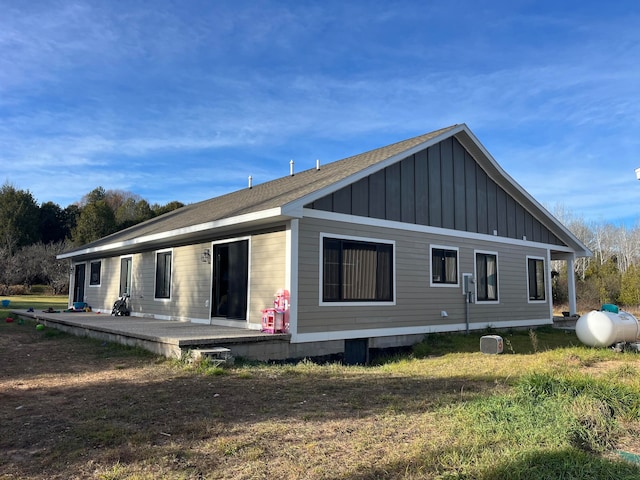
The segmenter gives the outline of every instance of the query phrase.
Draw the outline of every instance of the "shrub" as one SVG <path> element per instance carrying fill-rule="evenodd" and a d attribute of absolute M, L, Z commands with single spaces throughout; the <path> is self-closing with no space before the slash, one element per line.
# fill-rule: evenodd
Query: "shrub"
<path fill-rule="evenodd" d="M 22 285 L 10 285 L 8 289 L 8 295 L 12 296 L 25 295 L 29 292 L 26 286 Z"/>

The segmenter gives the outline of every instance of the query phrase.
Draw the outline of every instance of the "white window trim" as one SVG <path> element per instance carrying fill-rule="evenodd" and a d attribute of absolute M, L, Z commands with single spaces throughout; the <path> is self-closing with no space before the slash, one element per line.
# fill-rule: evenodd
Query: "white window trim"
<path fill-rule="evenodd" d="M 443 288 L 460 288 L 460 259 L 459 248 L 457 247 L 438 245 L 432 244 L 434 245 L 430 245 L 429 254 L 429 271 L 430 287 Z M 433 249 L 440 249 L 454 251 L 456 252 L 456 283 L 441 283 L 433 282 Z"/>
<path fill-rule="evenodd" d="M 89 269 L 89 279 L 88 284 L 89 288 L 96 288 L 101 286 L 102 272 L 102 267 L 103 259 L 98 259 L 100 260 L 92 260 L 88 262 Z M 91 281 L 91 265 L 94 263 L 100 263 L 100 269 L 99 282 L 96 284 L 92 284 Z"/>
<path fill-rule="evenodd" d="M 154 301 L 161 302 L 170 302 L 173 297 L 174 273 L 174 257 L 173 248 L 168 248 L 154 251 L 154 291 L 153 289 L 154 297 Z M 158 254 L 171 252 L 171 279 L 168 298 L 157 298 L 156 296 L 157 266 L 157 262 Z"/>
<path fill-rule="evenodd" d="M 122 271 L 121 273 L 122 260 L 127 258 L 131 259 L 131 277 L 129 280 L 130 285 L 130 290 L 129 294 L 132 295 L 133 289 L 133 267 L 134 263 L 133 262 L 134 257 L 132 254 L 121 255 L 118 260 L 118 272 L 117 276 L 118 280 L 118 292 L 121 286 L 120 284 L 121 278 Z M 154 281 L 154 292 L 155 290 L 155 279 Z"/>
<path fill-rule="evenodd" d="M 500 264 L 498 252 L 494 251 L 484 250 L 474 250 L 473 261 L 474 268 L 475 288 L 475 303 L 483 305 L 495 305 L 500 304 L 501 287 L 500 282 L 501 275 L 500 274 Z M 478 297 L 478 284 L 479 282 L 477 270 L 477 254 L 481 254 L 494 255 L 496 258 L 496 272 L 498 279 L 497 285 L 498 291 L 497 300 L 480 300 Z"/>
<path fill-rule="evenodd" d="M 319 273 L 318 292 L 319 306 L 332 307 L 366 307 L 395 306 L 397 297 L 396 286 L 397 286 L 396 273 L 396 242 L 393 240 L 337 234 L 321 232 L 319 238 Z M 324 238 L 329 238 L 358 241 L 372 243 L 386 244 L 392 246 L 392 260 L 393 266 L 392 270 L 393 292 L 393 300 L 388 302 L 383 301 L 327 302 L 323 301 L 323 255 L 324 251 L 323 246 L 324 242 Z"/>
<path fill-rule="evenodd" d="M 528 255 L 526 257 L 526 296 L 528 303 L 533 304 L 546 304 L 548 300 L 547 275 L 547 262 L 545 257 Z M 544 286 L 545 300 L 530 300 L 529 283 L 529 259 L 534 260 L 539 260 L 543 261 L 544 269 L 543 275 L 544 279 Z"/>

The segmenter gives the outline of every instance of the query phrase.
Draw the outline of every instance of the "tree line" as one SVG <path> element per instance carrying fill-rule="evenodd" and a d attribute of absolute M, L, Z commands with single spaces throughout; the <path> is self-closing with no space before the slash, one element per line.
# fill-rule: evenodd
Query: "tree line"
<path fill-rule="evenodd" d="M 69 264 L 67 260 L 57 260 L 56 256 L 74 247 L 88 243 L 118 231 L 184 206 L 181 202 L 173 201 L 165 205 L 151 204 L 136 194 L 121 190 L 106 190 L 102 187 L 98 187 L 83 196 L 80 201 L 63 208 L 51 201 L 39 205 L 29 190 L 20 190 L 7 182 L 0 189 L 0 295 L 29 293 L 33 285 L 47 285 L 54 294 L 65 293 L 69 286 Z"/>
<path fill-rule="evenodd" d="M 603 222 L 588 222 L 581 218 L 575 216 L 561 206 L 555 209 L 554 214 L 570 231 L 590 249 L 592 256 L 580 258 L 576 260 L 573 274 L 576 280 L 576 296 L 579 310 L 598 308 L 603 304 L 609 303 L 636 309 L 640 308 L 640 225 L 631 227 Z M 554 302 L 561 304 L 566 303 L 568 273 L 564 262 L 553 263 L 552 268 L 559 272 L 559 276 L 554 278 Z"/>
<path fill-rule="evenodd" d="M 69 263 L 55 259 L 60 253 L 184 206 L 176 200 L 165 205 L 151 205 L 137 194 L 120 190 L 108 190 L 98 187 L 83 196 L 80 201 L 63 208 L 53 202 L 37 203 L 30 192 L 5 184 L 0 189 L 0 294 L 29 292 L 32 285 L 47 284 L 55 294 L 67 291 L 69 282 Z M 594 256 L 576 259 L 574 272 L 567 272 L 566 262 L 553 262 L 552 269 L 559 274 L 553 276 L 553 295 L 555 304 L 567 304 L 567 282 L 569 273 L 575 276 L 578 305 L 579 310 L 595 308 L 607 302 L 634 308 L 640 306 L 640 226 L 630 227 L 603 222 L 588 222 L 559 206 L 552 213 L 580 240 L 591 250 Z"/>

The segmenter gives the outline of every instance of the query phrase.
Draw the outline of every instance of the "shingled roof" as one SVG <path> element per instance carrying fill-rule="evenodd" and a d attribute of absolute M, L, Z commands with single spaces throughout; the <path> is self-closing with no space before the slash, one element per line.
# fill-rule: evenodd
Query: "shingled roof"
<path fill-rule="evenodd" d="M 220 232 L 237 230 L 243 225 L 248 228 L 302 216 L 302 207 L 341 187 L 418 151 L 454 134 L 490 175 L 496 179 L 537 217 L 570 245 L 580 255 L 591 255 L 584 245 L 513 180 L 497 163 L 472 134 L 465 124 L 454 125 L 324 165 L 319 169 L 314 168 L 186 206 L 118 232 L 63 254 L 58 257 L 79 259 L 94 257 L 107 252 L 111 254 L 126 253 L 196 241 L 210 239 L 212 231 Z"/>
<path fill-rule="evenodd" d="M 61 258 L 73 257 L 77 254 L 103 250 L 110 245 L 120 245 L 130 243 L 136 239 L 180 231 L 189 228 L 208 225 L 213 222 L 281 207 L 332 185 L 374 165 L 424 143 L 455 128 L 455 125 L 323 165 L 319 170 L 314 168 L 280 178 L 200 202 L 191 204 L 92 242 L 70 252 L 63 254 Z"/>

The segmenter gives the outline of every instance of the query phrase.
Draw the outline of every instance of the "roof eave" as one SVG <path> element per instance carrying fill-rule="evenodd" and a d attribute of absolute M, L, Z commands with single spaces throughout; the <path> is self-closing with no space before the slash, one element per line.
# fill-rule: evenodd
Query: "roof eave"
<path fill-rule="evenodd" d="M 278 207 L 270 209 L 231 217 L 186 227 L 107 244 L 71 251 L 58 255 L 57 259 L 72 259 L 80 257 L 94 257 L 104 254 L 141 250 L 156 245 L 160 245 L 168 241 L 184 240 L 201 237 L 209 232 L 220 231 L 230 228 L 236 228 L 244 225 L 251 224 L 257 227 L 264 224 L 269 224 L 280 220 L 285 221 L 293 217 L 282 214 L 282 209 Z"/>

